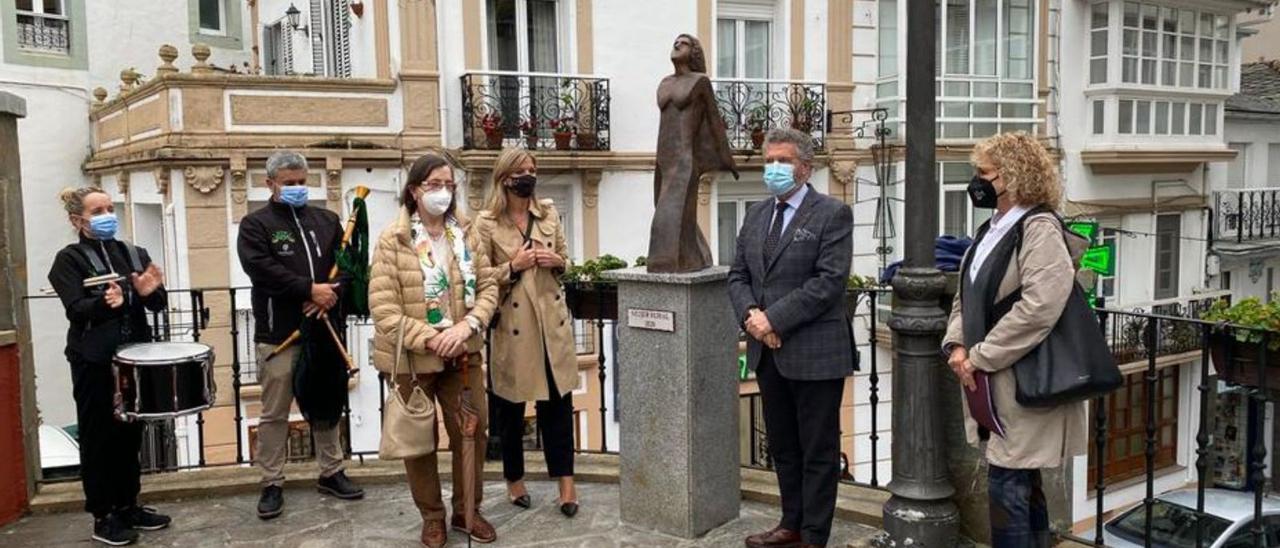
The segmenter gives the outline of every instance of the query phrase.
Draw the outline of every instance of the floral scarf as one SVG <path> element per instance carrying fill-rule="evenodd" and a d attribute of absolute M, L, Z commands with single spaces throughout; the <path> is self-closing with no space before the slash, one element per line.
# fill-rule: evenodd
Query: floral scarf
<path fill-rule="evenodd" d="M 426 320 L 430 326 L 440 328 L 451 327 L 454 322 L 447 318 L 444 311 L 450 298 L 449 264 L 438 262 L 434 256 L 431 238 L 416 214 L 412 219 L 411 232 L 414 247 L 418 255 L 424 278 L 424 295 L 427 307 Z M 454 218 L 448 218 L 445 225 L 445 236 L 450 246 L 453 256 L 458 262 L 463 279 L 464 303 L 467 309 L 474 308 L 477 283 L 472 257 L 466 246 L 464 232 Z"/>

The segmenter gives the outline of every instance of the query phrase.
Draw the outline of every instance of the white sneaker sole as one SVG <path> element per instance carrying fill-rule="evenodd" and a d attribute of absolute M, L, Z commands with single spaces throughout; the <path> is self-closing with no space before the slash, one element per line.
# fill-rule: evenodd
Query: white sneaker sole
<path fill-rule="evenodd" d="M 95 534 L 91 537 L 93 541 L 102 543 L 111 546 L 124 546 L 132 544 L 136 541 L 132 540 L 114 541 L 101 537 Z"/>

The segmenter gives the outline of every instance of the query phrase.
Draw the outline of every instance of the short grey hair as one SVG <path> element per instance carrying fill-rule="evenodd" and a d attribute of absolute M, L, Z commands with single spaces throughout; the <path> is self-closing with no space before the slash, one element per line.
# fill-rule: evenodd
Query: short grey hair
<path fill-rule="evenodd" d="M 273 153 L 267 160 L 266 165 L 267 177 L 274 179 L 279 170 L 299 170 L 308 171 L 309 169 L 306 158 L 300 154 L 296 152 L 288 150 L 284 150 Z"/>
<path fill-rule="evenodd" d="M 813 138 L 808 134 L 792 128 L 778 127 L 769 130 L 765 138 L 764 146 L 767 147 L 772 144 L 779 144 L 788 143 L 795 146 L 800 160 L 807 165 L 812 165 L 814 157 Z"/>

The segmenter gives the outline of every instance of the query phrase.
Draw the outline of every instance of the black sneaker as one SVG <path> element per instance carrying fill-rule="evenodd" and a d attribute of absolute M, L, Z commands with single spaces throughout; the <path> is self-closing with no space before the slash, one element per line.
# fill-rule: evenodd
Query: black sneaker
<path fill-rule="evenodd" d="M 344 471 L 340 471 L 330 476 L 319 478 L 317 486 L 319 492 L 333 496 L 342 499 L 351 500 L 363 498 L 364 494 L 363 490 L 346 476 Z"/>
<path fill-rule="evenodd" d="M 93 540 L 111 546 L 123 546 L 131 544 L 137 541 L 140 533 L 128 527 L 120 517 L 115 514 L 111 514 L 103 518 L 95 518 Z"/>
<path fill-rule="evenodd" d="M 172 520 L 169 516 L 158 513 L 155 508 L 144 506 L 136 506 L 121 511 L 119 515 L 122 522 L 127 526 L 135 530 L 153 531 L 163 529 L 169 526 Z"/>
<path fill-rule="evenodd" d="M 267 520 L 277 517 L 283 513 L 283 491 L 281 487 L 273 485 L 264 488 L 261 495 L 257 508 L 258 516 L 260 519 Z"/>

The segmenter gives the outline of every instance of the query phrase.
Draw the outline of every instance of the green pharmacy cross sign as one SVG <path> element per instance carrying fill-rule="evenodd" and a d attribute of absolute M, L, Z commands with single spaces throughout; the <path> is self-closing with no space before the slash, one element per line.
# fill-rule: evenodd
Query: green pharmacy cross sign
<path fill-rule="evenodd" d="M 1115 276 L 1115 264 L 1116 250 L 1113 242 L 1098 244 L 1098 237 L 1100 233 L 1099 224 L 1095 221 L 1087 222 L 1071 222 L 1066 224 L 1069 230 L 1086 238 L 1091 244 L 1081 258 L 1081 267 L 1092 271 L 1101 276 Z M 1096 307 L 1096 297 L 1090 296 L 1090 305 Z M 1089 288 L 1089 293 L 1093 294 L 1093 288 Z"/>
<path fill-rule="evenodd" d="M 1099 245 L 1097 241 L 1100 231 L 1099 224 L 1095 222 L 1072 222 L 1066 225 L 1069 230 L 1087 239 L 1091 245 L 1081 258 L 1081 267 L 1091 270 L 1102 276 L 1114 276 L 1115 248 L 1111 243 Z"/>

